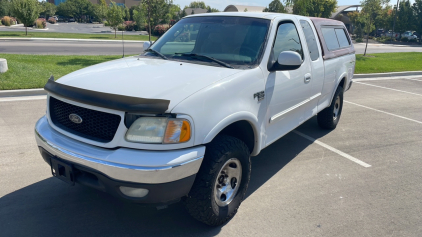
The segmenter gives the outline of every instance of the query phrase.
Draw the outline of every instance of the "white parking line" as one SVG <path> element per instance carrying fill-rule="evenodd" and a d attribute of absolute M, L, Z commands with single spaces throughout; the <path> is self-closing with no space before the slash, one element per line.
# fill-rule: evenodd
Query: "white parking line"
<path fill-rule="evenodd" d="M 344 102 L 358 106 L 372 110 L 386 114 L 400 118 L 410 121 L 415 122 L 421 124 L 422 124 L 422 122 L 420 121 L 419 121 L 405 117 L 398 115 L 383 111 L 379 110 L 373 108 L 358 104 L 348 101 L 344 100 Z"/>
<path fill-rule="evenodd" d="M 37 96 L 29 96 L 13 97 L 0 97 L 0 102 L 5 102 L 20 101 L 37 100 L 42 100 L 47 98 L 47 96 L 45 95 L 41 95 Z"/>
<path fill-rule="evenodd" d="M 371 81 L 391 80 L 407 80 L 422 81 L 421 79 L 417 79 L 422 77 L 420 76 L 413 76 L 415 77 L 409 76 L 405 76 L 403 77 L 389 77 L 371 78 L 353 79 L 353 82 Z"/>
<path fill-rule="evenodd" d="M 338 154 L 344 157 L 345 158 L 350 160 L 366 168 L 368 168 L 372 166 L 360 160 L 345 153 L 337 149 L 315 139 L 309 136 L 295 130 L 293 130 L 293 132 L 311 141 L 312 142 L 317 144 Z"/>
<path fill-rule="evenodd" d="M 374 85 L 360 82 L 356 82 L 356 83 L 366 85 L 380 88 L 385 89 L 396 91 L 409 94 L 420 96 L 422 96 L 422 94 L 419 94 L 405 91 L 401 90 L 399 90 L 391 88 L 379 86 Z"/>

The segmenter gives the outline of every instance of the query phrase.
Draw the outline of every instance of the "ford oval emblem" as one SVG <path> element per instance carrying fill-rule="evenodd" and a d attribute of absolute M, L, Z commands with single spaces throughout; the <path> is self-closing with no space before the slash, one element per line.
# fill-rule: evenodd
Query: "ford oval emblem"
<path fill-rule="evenodd" d="M 69 119 L 74 123 L 78 124 L 82 123 L 83 120 L 82 119 L 79 115 L 75 114 L 73 114 L 73 113 L 69 115 Z"/>

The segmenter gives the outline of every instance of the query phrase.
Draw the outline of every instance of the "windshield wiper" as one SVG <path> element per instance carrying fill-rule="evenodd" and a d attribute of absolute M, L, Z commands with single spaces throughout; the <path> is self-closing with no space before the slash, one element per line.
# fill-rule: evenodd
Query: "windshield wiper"
<path fill-rule="evenodd" d="M 208 59 L 219 64 L 228 68 L 230 68 L 234 69 L 235 68 L 231 66 L 231 65 L 219 60 L 212 57 L 200 54 L 190 53 L 176 53 L 174 54 L 188 57 L 200 57 Z"/>
<path fill-rule="evenodd" d="M 154 53 L 162 58 L 166 60 L 168 59 L 166 56 L 159 52 L 153 49 L 149 48 L 144 51 L 146 52 L 150 52 Z"/>

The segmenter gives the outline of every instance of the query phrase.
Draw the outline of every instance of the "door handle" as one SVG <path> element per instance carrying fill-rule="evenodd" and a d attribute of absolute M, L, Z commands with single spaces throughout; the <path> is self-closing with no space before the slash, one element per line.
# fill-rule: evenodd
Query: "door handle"
<path fill-rule="evenodd" d="M 311 75 L 312 74 L 309 73 L 305 74 L 304 79 L 305 83 L 308 83 L 311 79 Z"/>

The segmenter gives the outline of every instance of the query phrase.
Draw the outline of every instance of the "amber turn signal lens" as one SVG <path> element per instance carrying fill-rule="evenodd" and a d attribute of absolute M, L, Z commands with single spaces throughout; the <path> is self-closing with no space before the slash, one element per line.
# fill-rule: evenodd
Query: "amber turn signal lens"
<path fill-rule="evenodd" d="M 173 120 L 169 120 L 167 126 L 164 139 L 164 143 L 180 143 L 185 142 L 190 140 L 191 134 L 191 130 L 189 122 L 187 120 L 179 119 L 171 119 Z"/>

